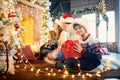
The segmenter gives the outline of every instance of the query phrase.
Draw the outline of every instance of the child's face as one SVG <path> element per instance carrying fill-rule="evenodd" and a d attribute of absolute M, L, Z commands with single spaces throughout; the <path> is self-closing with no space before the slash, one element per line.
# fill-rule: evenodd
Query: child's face
<path fill-rule="evenodd" d="M 80 36 L 82 36 L 86 33 L 85 29 L 81 26 L 76 26 L 73 28 L 75 33 Z"/>

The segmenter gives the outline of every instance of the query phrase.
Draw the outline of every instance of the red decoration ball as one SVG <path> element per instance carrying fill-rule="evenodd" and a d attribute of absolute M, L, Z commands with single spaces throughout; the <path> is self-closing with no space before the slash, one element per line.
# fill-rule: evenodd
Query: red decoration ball
<path fill-rule="evenodd" d="M 15 29 L 19 29 L 20 25 L 19 27 L 19 24 L 14 24 Z"/>

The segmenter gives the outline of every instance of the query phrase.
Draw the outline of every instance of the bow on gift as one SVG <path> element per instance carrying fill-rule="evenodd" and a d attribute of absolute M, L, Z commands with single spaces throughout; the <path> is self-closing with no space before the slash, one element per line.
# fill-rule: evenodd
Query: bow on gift
<path fill-rule="evenodd" d="M 80 57 L 80 53 L 74 51 L 73 48 L 74 50 L 74 46 L 77 42 L 78 43 L 80 42 L 77 40 L 72 41 L 74 40 L 67 40 L 66 42 L 62 44 L 61 51 L 63 52 L 66 59 L 71 58 L 79 58 Z"/>

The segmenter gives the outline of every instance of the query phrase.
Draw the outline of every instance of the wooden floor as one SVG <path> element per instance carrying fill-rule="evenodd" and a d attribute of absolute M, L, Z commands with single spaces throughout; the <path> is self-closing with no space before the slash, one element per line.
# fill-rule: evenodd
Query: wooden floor
<path fill-rule="evenodd" d="M 4 78 L 0 78 L 0 80 L 103 80 L 107 78 L 115 78 L 120 79 L 120 70 L 115 71 L 111 71 L 103 72 L 101 75 L 101 77 L 95 77 L 97 76 L 91 77 L 85 77 L 84 79 L 84 75 L 82 79 L 81 76 L 78 76 L 78 74 L 68 74 L 66 77 L 63 73 L 64 72 L 59 72 L 59 70 L 55 68 L 54 67 L 54 66 L 43 61 L 33 61 L 35 62 L 31 62 L 31 64 L 25 64 L 25 65 L 23 63 L 15 64 L 16 68 L 16 70 L 15 75 L 8 74 L 4 75 L 7 76 L 3 79 Z M 39 68 L 41 70 L 40 73 L 37 74 L 36 72 Z M 33 68 L 34 66 L 36 70 L 31 71 L 32 66 Z M 24 68 L 25 66 L 26 65 L 27 66 L 26 69 Z M 48 70 L 45 69 L 48 68 Z M 75 77 L 73 76 L 75 75 Z"/>

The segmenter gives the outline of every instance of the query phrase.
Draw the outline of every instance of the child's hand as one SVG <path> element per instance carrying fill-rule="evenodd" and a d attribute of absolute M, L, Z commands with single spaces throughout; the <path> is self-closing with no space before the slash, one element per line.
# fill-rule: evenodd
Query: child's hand
<path fill-rule="evenodd" d="M 49 53 L 45 56 L 50 60 L 53 60 L 54 59 L 51 53 Z"/>
<path fill-rule="evenodd" d="M 74 49 L 73 50 L 79 53 L 81 53 L 82 49 L 83 49 L 81 45 L 77 43 L 74 45 Z"/>

